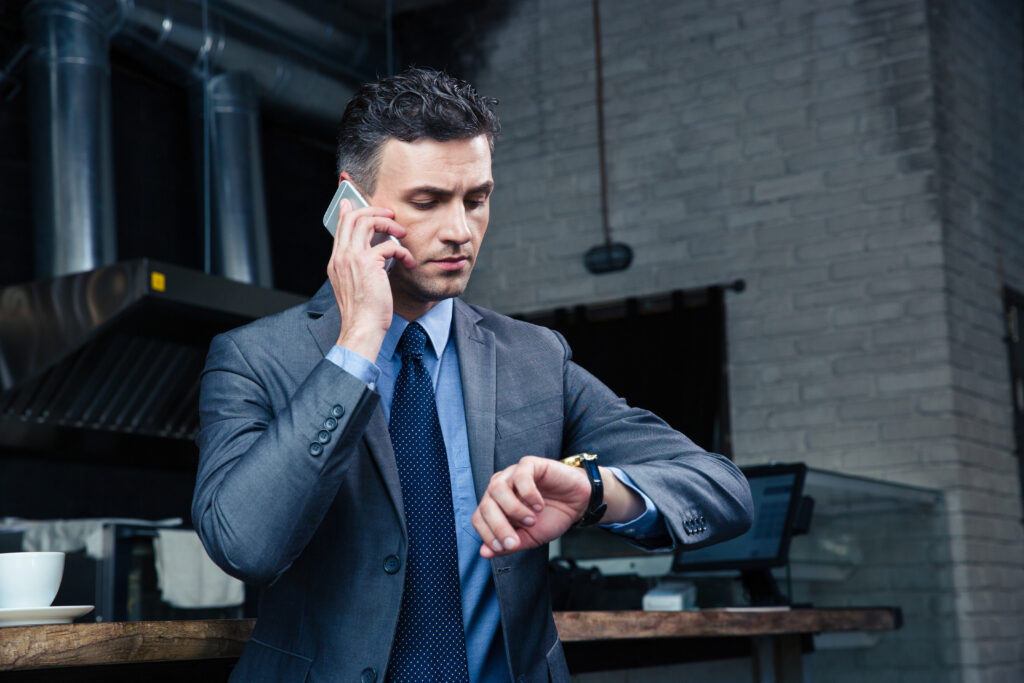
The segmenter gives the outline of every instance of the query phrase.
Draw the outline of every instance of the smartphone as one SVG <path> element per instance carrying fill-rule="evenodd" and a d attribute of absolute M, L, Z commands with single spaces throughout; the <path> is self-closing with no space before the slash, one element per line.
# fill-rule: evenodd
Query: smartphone
<path fill-rule="evenodd" d="M 339 185 L 333 197 L 323 218 L 324 226 L 333 237 L 336 231 L 339 212 L 339 204 L 342 199 L 348 199 L 355 210 L 370 205 L 354 185 L 349 180 L 343 180 Z M 393 235 L 375 232 L 370 245 L 375 246 L 390 238 L 398 244 L 399 240 Z M 389 272 L 393 266 L 394 258 L 387 258 L 385 264 L 385 270 Z"/>

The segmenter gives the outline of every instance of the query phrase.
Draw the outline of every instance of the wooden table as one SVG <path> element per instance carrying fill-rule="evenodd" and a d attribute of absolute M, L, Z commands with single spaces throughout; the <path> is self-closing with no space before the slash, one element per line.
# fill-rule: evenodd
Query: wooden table
<path fill-rule="evenodd" d="M 713 609 L 685 612 L 559 612 L 554 617 L 563 643 L 601 642 L 659 638 L 752 637 L 756 681 L 802 682 L 800 635 L 839 631 L 881 631 L 897 629 L 902 625 L 899 608 L 787 609 Z M 204 621 L 166 621 L 70 624 L 0 628 L 0 671 L 21 671 L 47 668 L 237 658 L 251 634 L 255 620 L 212 620 Z"/>

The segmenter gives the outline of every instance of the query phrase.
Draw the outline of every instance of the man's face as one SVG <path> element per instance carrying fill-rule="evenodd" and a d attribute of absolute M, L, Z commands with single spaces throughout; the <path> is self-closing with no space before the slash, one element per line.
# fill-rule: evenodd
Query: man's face
<path fill-rule="evenodd" d="M 489 219 L 489 199 L 493 186 L 490 149 L 485 135 L 469 139 L 443 142 L 423 138 L 409 144 L 392 138 L 383 146 L 374 195 L 368 198 L 371 204 L 392 209 L 395 213 L 395 221 L 407 229 L 407 236 L 400 241 L 416 261 L 416 267 L 410 270 L 397 263 L 389 274 L 396 312 L 410 320 L 420 316 L 440 300 L 460 295 L 467 286 Z"/>

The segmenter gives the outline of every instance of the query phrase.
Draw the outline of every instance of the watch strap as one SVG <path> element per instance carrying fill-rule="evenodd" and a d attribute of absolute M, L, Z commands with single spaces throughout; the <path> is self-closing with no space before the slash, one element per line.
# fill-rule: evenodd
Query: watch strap
<path fill-rule="evenodd" d="M 586 474 L 591 486 L 591 493 L 587 508 L 582 517 L 575 525 L 579 527 L 591 526 L 597 524 L 604 515 L 608 506 L 603 502 L 604 490 L 602 478 L 597 463 L 597 456 L 592 454 L 578 454 L 561 460 L 568 465 L 582 468 Z"/>

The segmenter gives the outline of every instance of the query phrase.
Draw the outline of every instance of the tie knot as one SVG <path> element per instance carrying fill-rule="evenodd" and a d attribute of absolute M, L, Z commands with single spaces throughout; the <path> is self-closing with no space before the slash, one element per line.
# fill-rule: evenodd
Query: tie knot
<path fill-rule="evenodd" d="M 408 324 L 401 337 L 397 348 L 403 357 L 411 356 L 417 358 L 422 357 L 426 346 L 427 338 L 425 331 L 418 323 L 413 322 Z"/>

